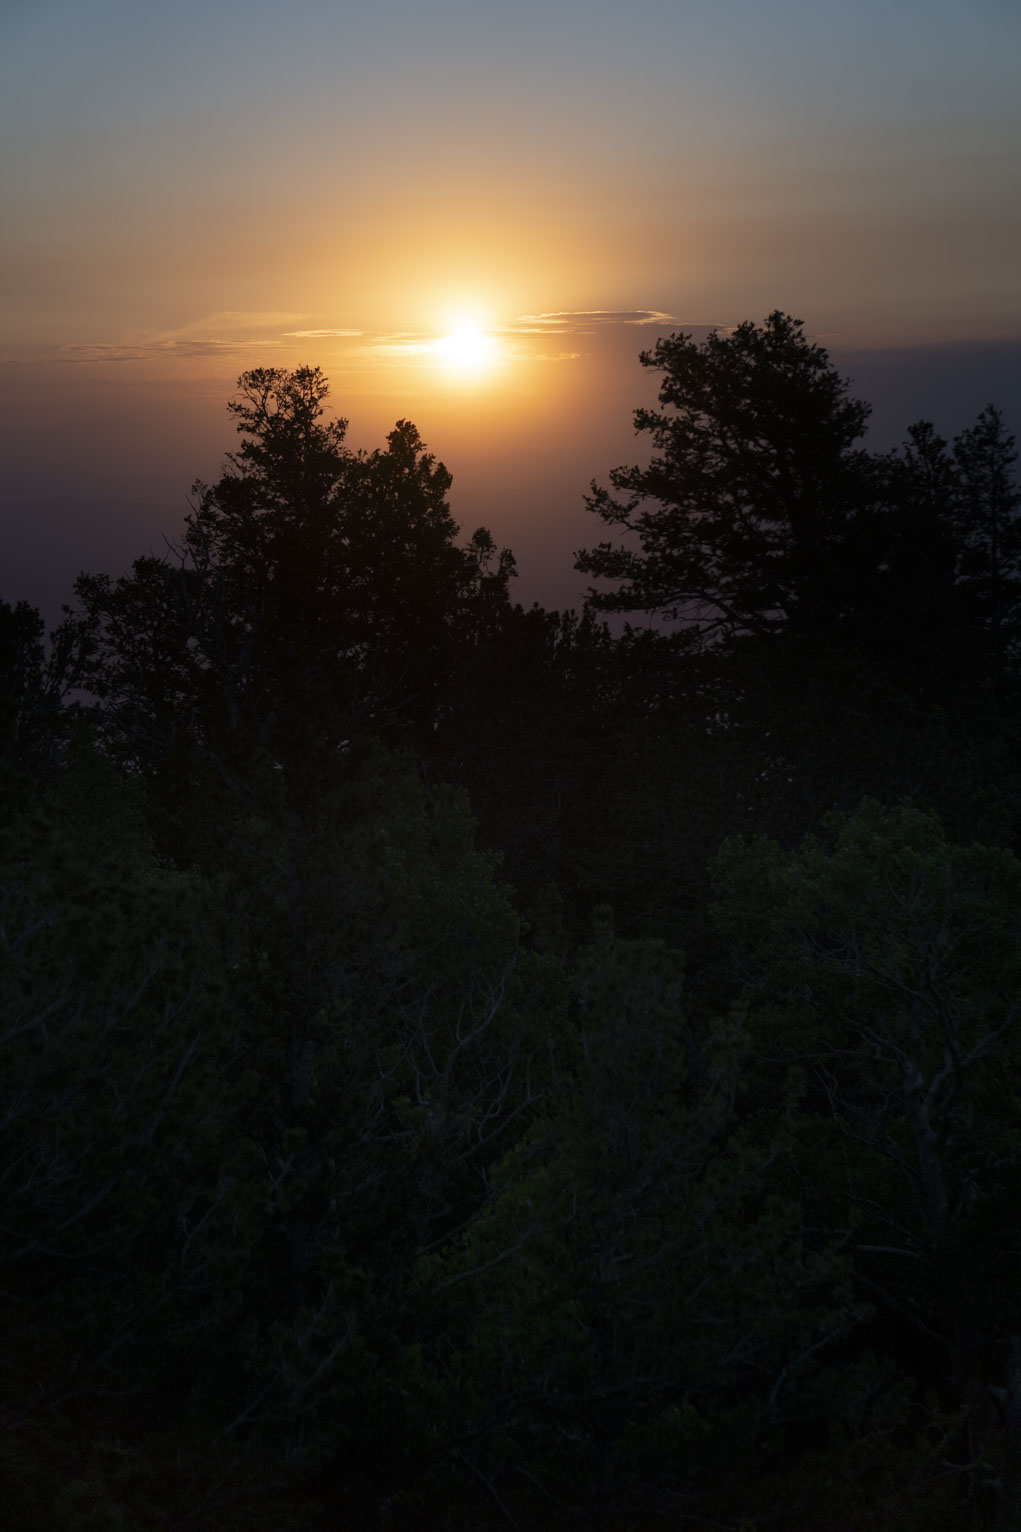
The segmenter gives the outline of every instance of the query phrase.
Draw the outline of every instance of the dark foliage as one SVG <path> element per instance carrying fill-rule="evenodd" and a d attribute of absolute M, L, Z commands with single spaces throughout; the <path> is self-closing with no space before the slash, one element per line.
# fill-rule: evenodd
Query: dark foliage
<path fill-rule="evenodd" d="M 0 603 L 0 1254 L 5 1372 L 0 1488 L 8 1524 L 28 1529 L 401 1527 L 831 1532 L 1016 1532 L 1021 1504 L 1021 1299 L 1015 1211 L 1021 1187 L 1018 677 L 1021 535 L 1012 438 L 992 405 L 952 444 L 920 421 L 898 453 L 870 455 L 858 443 L 868 415 L 797 322 L 779 313 L 703 343 L 675 335 L 642 360 L 663 372 L 662 409 L 638 414 L 656 449 L 649 468 L 621 468 L 591 508 L 624 538 L 579 556 L 601 588 L 582 617 L 511 605 L 512 557 L 481 530 L 461 545 L 447 502 L 451 478 L 404 421 L 375 452 L 351 452 L 318 370 L 246 372 L 232 406 L 242 443 L 197 499 L 172 555 L 138 560 L 126 578 L 86 575 L 49 648 L 37 612 Z M 601 612 L 657 614 L 667 622 L 611 634 Z"/>
<path fill-rule="evenodd" d="M 617 468 L 610 479 L 620 498 L 595 486 L 588 505 L 610 526 L 637 535 L 639 549 L 608 542 L 578 556 L 579 571 L 620 582 L 614 590 L 590 593 L 596 610 L 658 612 L 702 640 L 789 629 L 816 637 L 829 634 L 845 618 L 861 581 L 860 554 L 855 532 L 871 488 L 866 455 L 854 446 L 865 430 L 870 406 L 849 399 L 823 348 L 807 342 L 800 323 L 777 311 L 760 328 L 747 321 L 730 333 L 713 332 L 701 346 L 683 333 L 661 341 L 641 357 L 642 365 L 662 371 L 661 411 L 637 410 L 636 431 L 649 433 L 655 454 L 648 468 Z"/>

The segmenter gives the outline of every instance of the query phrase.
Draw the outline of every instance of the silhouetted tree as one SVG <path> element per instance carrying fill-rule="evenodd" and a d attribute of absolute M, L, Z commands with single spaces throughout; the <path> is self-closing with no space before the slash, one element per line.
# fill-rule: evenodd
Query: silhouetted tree
<path fill-rule="evenodd" d="M 1012 468 L 1017 459 L 1014 436 L 1006 430 L 1000 411 L 990 404 L 980 414 L 975 425 L 958 436 L 953 446 L 958 475 L 957 533 L 959 581 L 981 625 L 990 654 L 990 662 L 999 687 L 1016 659 L 1021 632 L 1021 493 Z"/>
<path fill-rule="evenodd" d="M 868 478 L 872 489 L 854 525 L 855 554 L 853 563 L 861 578 L 843 636 L 898 686 L 929 694 L 942 693 L 965 680 L 975 681 L 978 658 L 957 579 L 956 513 L 958 501 L 958 477 L 949 446 L 929 421 L 919 421 L 909 428 L 902 449 L 873 457 Z"/>
<path fill-rule="evenodd" d="M 319 368 L 267 369 L 243 373 L 231 409 L 243 440 L 214 485 L 195 485 L 197 501 L 174 557 L 138 560 L 131 575 L 113 582 L 107 576 L 82 576 L 75 586 L 80 608 L 67 619 L 87 660 L 87 684 L 132 752 L 153 753 L 182 732 L 210 746 L 218 731 L 242 729 L 249 739 L 344 736 L 354 721 L 432 727 L 462 650 L 483 641 L 507 603 L 514 558 L 480 528 L 462 548 L 446 498 L 451 476 L 426 450 L 414 425 L 400 421 L 382 450 L 356 454 L 345 446 L 346 421 L 323 420 L 328 385 Z"/>
<path fill-rule="evenodd" d="M 258 369 L 238 379 L 239 398 L 229 405 L 244 441 L 213 486 L 196 485 L 199 505 L 187 523 L 182 549 L 205 581 L 221 589 L 223 619 L 238 641 L 249 643 L 254 669 L 302 691 L 355 692 L 370 717 L 435 707 L 439 671 L 450 652 L 484 617 L 494 600 L 505 601 L 514 563 L 508 551 L 498 555 L 490 535 L 481 528 L 463 549 L 455 543 L 458 530 L 446 499 L 452 476 L 427 451 L 415 426 L 400 420 L 382 450 L 354 454 L 344 444 L 346 421 L 322 422 L 328 386 L 319 368 Z"/>
<path fill-rule="evenodd" d="M 973 427 L 960 433 L 951 447 L 926 420 L 911 426 L 903 450 L 874 458 L 872 507 L 858 522 L 859 568 L 867 573 L 860 592 L 859 611 L 851 632 L 858 646 L 899 681 L 935 697 L 967 686 L 1002 690 L 1016 654 L 1021 608 L 1021 500 L 1011 467 L 1017 457 L 999 411 L 989 405 Z"/>
<path fill-rule="evenodd" d="M 853 400 L 822 347 L 808 343 L 800 322 L 776 310 L 761 327 L 746 321 L 730 333 L 713 332 L 701 345 L 682 333 L 663 340 L 641 356 L 642 365 L 662 371 L 661 410 L 641 409 L 635 413 L 636 430 L 650 435 L 655 454 L 647 467 L 623 466 L 610 474 L 613 491 L 594 485 L 587 505 L 610 527 L 637 537 L 638 545 L 605 542 L 578 555 L 576 567 L 583 573 L 619 582 L 614 590 L 590 591 L 589 604 L 599 611 L 658 613 L 702 640 L 792 630 L 813 635 L 832 633 L 853 602 L 858 579 L 851 528 L 868 491 L 867 455 L 854 446 L 867 426 L 869 405 Z"/>
<path fill-rule="evenodd" d="M 0 600 L 0 735 L 5 751 L 10 751 L 22 736 L 31 714 L 40 706 L 46 694 L 44 633 L 45 626 L 39 613 L 26 602 L 20 601 L 14 606 Z"/>
<path fill-rule="evenodd" d="M 0 599 L 0 757 L 25 776 L 39 778 L 55 770 L 74 713 L 66 706 L 70 692 L 80 683 L 79 650 L 67 628 L 60 628 L 47 639 L 46 626 L 39 611 L 23 600 L 12 605 Z"/>
<path fill-rule="evenodd" d="M 76 609 L 67 608 L 59 631 L 76 655 L 81 686 L 98 701 L 99 733 L 111 755 L 147 759 L 164 755 L 178 737 L 194 732 L 203 696 L 209 690 L 210 667 L 195 638 L 193 618 L 194 576 L 165 558 L 148 555 L 135 560 L 130 574 L 113 580 L 107 574 L 81 574 L 75 584 Z"/>

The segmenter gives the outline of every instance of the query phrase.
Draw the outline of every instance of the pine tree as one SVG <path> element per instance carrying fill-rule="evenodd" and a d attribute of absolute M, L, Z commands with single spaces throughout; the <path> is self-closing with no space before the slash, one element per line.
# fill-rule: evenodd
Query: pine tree
<path fill-rule="evenodd" d="M 729 333 L 714 332 L 701 344 L 682 333 L 663 340 L 641 356 L 642 365 L 661 371 L 660 410 L 639 409 L 635 415 L 636 431 L 650 435 L 654 455 L 647 467 L 624 466 L 611 473 L 613 492 L 595 485 L 587 505 L 610 527 L 637 537 L 638 545 L 604 542 L 578 555 L 576 567 L 583 573 L 619 582 L 614 590 L 590 590 L 589 604 L 598 611 L 655 613 L 678 624 L 699 641 L 792 630 L 811 635 L 833 631 L 853 601 L 857 581 L 851 532 L 868 489 L 867 456 L 854 446 L 866 427 L 870 407 L 851 398 L 823 348 L 805 339 L 802 322 L 776 311 L 759 327 L 747 321 Z"/>

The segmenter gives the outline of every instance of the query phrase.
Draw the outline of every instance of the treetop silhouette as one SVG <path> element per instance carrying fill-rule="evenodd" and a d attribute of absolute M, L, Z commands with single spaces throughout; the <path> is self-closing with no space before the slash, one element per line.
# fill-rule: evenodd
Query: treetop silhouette
<path fill-rule="evenodd" d="M 661 371 L 660 410 L 638 409 L 635 430 L 650 436 L 654 453 L 648 467 L 622 466 L 610 473 L 612 490 L 594 484 L 586 504 L 610 527 L 638 538 L 638 548 L 607 541 L 579 554 L 576 566 L 583 573 L 617 582 L 615 590 L 590 590 L 589 603 L 596 611 L 658 613 L 703 640 L 746 633 L 767 634 L 789 627 L 816 629 L 838 621 L 850 594 L 847 563 L 851 528 L 865 494 L 865 454 L 855 447 L 867 424 L 871 407 L 852 398 L 822 347 L 808 343 L 801 322 L 775 310 L 760 327 L 747 320 L 730 333 L 713 332 L 700 344 L 684 333 L 660 340 L 639 358 L 643 366 Z"/>
<path fill-rule="evenodd" d="M 346 444 L 347 421 L 324 419 L 329 386 L 319 367 L 253 369 L 239 377 L 237 397 L 228 405 L 242 439 L 215 483 L 194 485 L 195 504 L 173 560 L 140 560 L 126 580 L 83 575 L 76 584 L 89 657 L 89 688 L 152 735 L 164 734 L 190 717 L 221 715 L 248 723 L 264 739 L 288 717 L 295 726 L 347 730 L 353 713 L 374 724 L 431 719 L 454 650 L 478 641 L 507 600 L 515 560 L 480 527 L 463 547 L 447 499 L 452 476 L 427 450 L 414 424 L 399 420 L 383 449 L 354 452 Z"/>

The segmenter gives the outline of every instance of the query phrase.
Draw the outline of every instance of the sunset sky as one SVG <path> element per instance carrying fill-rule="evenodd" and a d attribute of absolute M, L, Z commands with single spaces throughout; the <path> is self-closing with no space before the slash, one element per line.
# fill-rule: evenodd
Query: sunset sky
<path fill-rule="evenodd" d="M 775 307 L 799 315 L 876 407 L 876 439 L 886 446 L 922 414 L 951 435 L 993 398 L 1021 431 L 1021 7 L 1008 0 L 642 0 L 490 4 L 483 0 L 393 0 L 382 6 L 252 0 L 0 0 L 0 159 L 2 184 L 0 596 L 39 601 L 52 617 L 80 568 L 117 572 L 179 529 L 192 479 L 213 477 L 233 434 L 224 406 L 239 371 L 255 365 L 322 364 L 353 447 L 379 445 L 397 417 L 409 417 L 454 474 L 453 511 L 467 531 L 484 522 L 519 555 L 518 599 L 574 605 L 582 592 L 571 554 L 599 532 L 580 502 L 589 480 L 635 454 L 630 411 L 655 388 L 636 358 L 660 334 L 761 319 Z"/>

